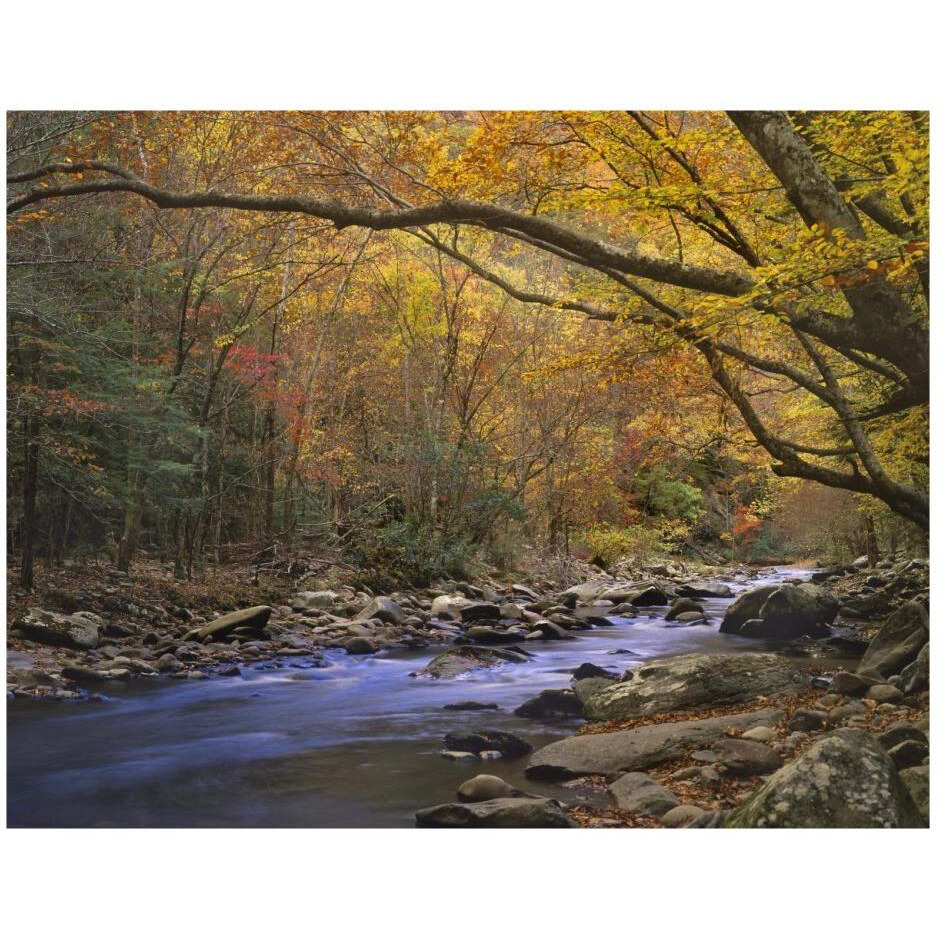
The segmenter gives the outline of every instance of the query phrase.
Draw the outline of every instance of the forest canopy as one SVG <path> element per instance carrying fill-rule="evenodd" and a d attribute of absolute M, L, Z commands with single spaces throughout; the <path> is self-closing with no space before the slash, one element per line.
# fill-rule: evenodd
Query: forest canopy
<path fill-rule="evenodd" d="M 56 562 L 74 554 L 108 554 L 125 571 L 140 552 L 162 557 L 181 575 L 233 553 L 271 553 L 300 542 L 344 552 L 379 572 L 419 578 L 462 570 L 476 554 L 501 562 L 521 543 L 565 552 L 579 546 L 605 565 L 618 557 L 700 550 L 759 559 L 870 550 L 869 542 L 922 544 L 928 525 L 928 116 L 911 112 L 258 112 L 12 113 L 8 115 L 8 334 L 9 548 L 28 587 L 36 556 Z"/>

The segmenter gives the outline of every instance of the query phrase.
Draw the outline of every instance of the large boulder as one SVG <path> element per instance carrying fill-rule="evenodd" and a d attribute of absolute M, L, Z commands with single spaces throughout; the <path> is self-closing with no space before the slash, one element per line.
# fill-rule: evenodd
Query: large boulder
<path fill-rule="evenodd" d="M 37 608 L 30 608 L 26 614 L 15 621 L 13 625 L 13 634 L 22 638 L 56 647 L 87 650 L 98 646 L 103 623 L 102 619 L 95 614 L 82 611 L 68 615 Z"/>
<path fill-rule="evenodd" d="M 888 617 L 864 653 L 857 670 L 858 674 L 880 674 L 886 678 L 897 673 L 916 660 L 922 649 L 929 641 L 928 611 L 918 603 L 910 602 L 902 606 Z"/>
<path fill-rule="evenodd" d="M 589 697 L 585 706 L 585 717 L 595 720 L 627 720 L 663 713 L 707 708 L 750 700 L 758 696 L 801 691 L 808 687 L 809 679 L 792 662 L 780 656 L 761 654 L 739 654 L 721 655 L 687 654 L 652 661 L 636 669 L 633 679 L 604 688 Z"/>
<path fill-rule="evenodd" d="M 630 730 L 607 733 L 579 735 L 562 739 L 539 749 L 530 758 L 526 773 L 529 778 L 539 780 L 564 780 L 591 774 L 614 776 L 627 771 L 641 771 L 681 757 L 687 750 L 706 746 L 721 737 L 731 728 L 746 730 L 759 725 L 773 725 L 784 715 L 781 710 L 769 708 L 757 711 L 696 720 L 647 725 Z"/>
<path fill-rule="evenodd" d="M 677 598 L 664 618 L 668 621 L 673 621 L 682 617 L 686 617 L 692 614 L 696 614 L 699 618 L 704 616 L 704 611 L 702 606 L 693 599 L 686 597 Z"/>
<path fill-rule="evenodd" d="M 583 703 L 573 690 L 565 689 L 547 689 L 529 699 L 514 710 L 514 714 L 521 717 L 544 719 L 552 719 L 578 717 L 583 717 Z"/>
<path fill-rule="evenodd" d="M 435 678 L 454 678 L 472 670 L 492 667 L 506 662 L 522 663 L 528 661 L 528 656 L 510 649 L 499 649 L 477 646 L 459 646 L 436 655 L 417 675 Z"/>
<path fill-rule="evenodd" d="M 383 622 L 398 625 L 406 619 L 406 615 L 401 607 L 391 597 L 381 596 L 376 596 L 353 618 L 357 622 L 362 622 L 371 619 L 377 619 Z"/>
<path fill-rule="evenodd" d="M 757 638 L 790 639 L 800 636 L 824 636 L 829 634 L 828 626 L 835 618 L 839 609 L 839 601 L 830 592 L 819 586 L 810 583 L 801 585 L 785 584 L 773 587 L 763 587 L 747 592 L 730 607 L 721 624 L 720 631 Z"/>
<path fill-rule="evenodd" d="M 618 808 L 653 816 L 660 816 L 679 805 L 678 798 L 670 791 L 642 772 L 632 772 L 624 775 L 609 785 L 609 793 L 615 801 Z"/>
<path fill-rule="evenodd" d="M 726 633 L 737 633 L 746 621 L 759 618 L 761 608 L 769 596 L 779 588 L 775 585 L 766 585 L 743 592 L 728 608 L 722 620 L 719 632 Z"/>
<path fill-rule="evenodd" d="M 571 828 L 576 826 L 557 801 L 549 799 L 509 798 L 499 798 L 475 803 L 451 803 L 420 810 L 415 814 L 417 825 L 421 827 L 444 827 L 449 828 L 466 827 L 505 828 Z"/>
<path fill-rule="evenodd" d="M 870 828 L 919 827 L 926 824 L 890 758 L 876 741 L 863 732 L 843 728 L 819 738 L 809 750 L 775 773 L 740 805 L 726 822 L 726 827 L 805 828 Z"/>
<path fill-rule="evenodd" d="M 196 627 L 186 634 L 185 640 L 207 641 L 223 638 L 238 629 L 246 628 L 261 629 L 265 627 L 268 622 L 272 612 L 272 608 L 268 606 L 257 606 L 229 613 L 210 622 Z"/>

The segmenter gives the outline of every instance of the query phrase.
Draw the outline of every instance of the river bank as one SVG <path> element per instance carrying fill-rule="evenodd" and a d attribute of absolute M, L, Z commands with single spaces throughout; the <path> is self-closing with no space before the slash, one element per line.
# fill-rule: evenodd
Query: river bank
<path fill-rule="evenodd" d="M 358 656 L 336 642 L 351 638 L 351 618 L 309 616 L 312 641 L 325 629 L 331 637 L 299 653 L 279 655 L 284 639 L 236 640 L 236 647 L 210 642 L 202 678 L 131 675 L 99 681 L 88 699 L 79 685 L 70 705 L 47 699 L 17 698 L 8 703 L 10 826 L 411 826 L 416 810 L 449 802 L 462 782 L 481 772 L 499 777 L 519 790 L 561 801 L 574 821 L 586 826 L 660 825 L 612 802 L 607 777 L 595 774 L 539 784 L 528 775 L 529 757 L 443 758 L 444 736 L 456 731 L 499 730 L 523 739 L 535 752 L 578 734 L 587 721 L 579 716 L 525 717 L 515 711 L 543 690 L 569 690 L 574 669 L 588 662 L 617 679 L 654 660 L 690 653 L 712 657 L 779 651 L 809 679 L 820 678 L 822 686 L 842 668 L 856 668 L 865 640 L 850 648 L 848 633 L 837 650 L 814 638 L 772 643 L 717 631 L 733 597 L 700 597 L 704 617 L 690 622 L 668 621 L 666 604 L 583 606 L 578 598 L 562 613 L 545 615 L 557 599 L 539 615 L 548 622 L 567 617 L 591 628 L 569 627 L 561 638 L 549 638 L 522 617 L 457 621 L 444 600 L 432 617 L 433 589 L 468 599 L 460 587 L 430 588 L 428 615 L 421 626 L 365 617 L 358 638 L 397 641 Z M 429 678 L 423 671 L 448 649 L 421 635 L 432 630 L 460 640 L 476 623 L 501 633 L 520 625 L 541 638 L 477 645 L 481 650 L 522 650 L 522 660 L 470 668 L 454 677 Z M 728 808 L 763 781 L 700 774 L 719 761 L 703 762 L 695 779 L 671 782 L 678 804 L 708 811 Z M 882 723 L 921 722 L 923 704 L 884 704 L 866 697 L 857 725 L 875 731 Z M 776 569 L 761 575 L 727 574 L 732 595 L 766 582 L 800 581 L 811 573 Z M 785 762 L 808 746 L 812 733 L 789 730 L 789 714 L 772 725 Z M 831 694 L 820 688 L 794 694 L 791 706 L 768 700 L 767 707 L 824 711 L 815 704 Z M 697 745 L 648 771 L 663 780 L 685 769 Z M 684 586 L 691 578 L 651 575 L 653 580 Z M 19 639 L 19 652 L 50 647 Z M 181 626 L 180 637 L 207 623 L 197 620 Z M 625 729 L 639 722 L 595 722 Z M 666 722 L 661 716 L 645 718 L 647 726 Z M 97 653 L 113 663 L 121 653 Z M 471 702 L 495 707 L 449 707 Z M 186 651 L 198 645 L 180 640 Z M 229 672 L 237 657 L 239 674 Z"/>

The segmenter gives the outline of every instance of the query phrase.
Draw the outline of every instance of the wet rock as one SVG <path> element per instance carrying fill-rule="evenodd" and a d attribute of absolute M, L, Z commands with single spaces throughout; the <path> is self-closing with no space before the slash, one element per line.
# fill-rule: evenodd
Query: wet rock
<path fill-rule="evenodd" d="M 376 596 L 355 615 L 355 622 L 363 622 L 370 619 L 377 619 L 383 622 L 398 625 L 406 620 L 406 614 L 399 604 L 389 597 L 385 596 Z"/>
<path fill-rule="evenodd" d="M 171 653 L 165 653 L 156 660 L 155 666 L 159 672 L 167 673 L 171 673 L 183 670 L 185 667 L 183 662 Z"/>
<path fill-rule="evenodd" d="M 11 633 L 15 636 L 55 647 L 87 650 L 97 647 L 103 622 L 96 614 L 82 611 L 68 615 L 33 607 L 23 616 L 14 621 Z"/>
<path fill-rule="evenodd" d="M 899 770 L 927 763 L 929 748 L 926 740 L 904 740 L 888 750 L 888 755 L 892 760 L 895 766 Z"/>
<path fill-rule="evenodd" d="M 58 688 L 58 682 L 49 674 L 39 669 L 31 667 L 8 669 L 8 682 L 18 687 L 26 689 L 43 687 Z M 63 678 L 69 678 L 63 669 Z"/>
<path fill-rule="evenodd" d="M 679 802 L 674 794 L 647 775 L 640 772 L 632 772 L 624 775 L 610 784 L 608 792 L 620 809 L 641 813 L 646 815 L 659 816 L 678 806 Z"/>
<path fill-rule="evenodd" d="M 510 828 L 571 828 L 576 826 L 557 801 L 546 799 L 515 798 L 511 797 L 472 803 L 451 803 L 425 809 L 416 813 L 417 826 L 454 828 L 461 827 Z"/>
<path fill-rule="evenodd" d="M 187 641 L 193 640 L 202 642 L 223 638 L 243 628 L 256 629 L 263 629 L 268 622 L 272 612 L 272 608 L 268 606 L 257 606 L 233 612 L 196 627 L 188 632 L 183 638 Z"/>
<path fill-rule="evenodd" d="M 890 675 L 901 672 L 905 667 L 916 660 L 922 649 L 929 641 L 928 611 L 922 606 L 914 602 L 906 604 L 890 615 L 871 642 L 858 667 L 857 674 L 877 673 L 886 678 Z"/>
<path fill-rule="evenodd" d="M 613 685 L 591 696 L 586 703 L 586 717 L 595 720 L 627 720 L 660 713 L 700 709 L 746 701 L 760 695 L 769 695 L 801 691 L 809 686 L 807 678 L 791 661 L 778 656 L 749 654 L 717 655 L 689 654 L 655 660 L 636 669 L 632 680 Z"/>
<path fill-rule="evenodd" d="M 687 597 L 681 597 L 675 601 L 665 617 L 666 621 L 673 621 L 680 618 L 685 614 L 694 613 L 703 616 L 704 612 L 703 607 L 695 601 Z"/>
<path fill-rule="evenodd" d="M 735 738 L 727 738 L 714 743 L 712 747 L 718 758 L 726 775 L 737 778 L 748 777 L 769 773 L 781 767 L 783 762 L 779 754 L 766 744 Z"/>
<path fill-rule="evenodd" d="M 684 597 L 699 598 L 721 598 L 732 597 L 734 594 L 730 587 L 720 582 L 714 581 L 698 582 L 684 583 L 678 587 L 678 593 Z"/>
<path fill-rule="evenodd" d="M 549 620 L 540 620 L 531 626 L 532 631 L 527 638 L 539 638 L 549 640 L 554 640 L 571 639 L 575 638 L 573 634 L 568 632 L 561 626 Z"/>
<path fill-rule="evenodd" d="M 436 678 L 453 678 L 472 670 L 490 667 L 505 662 L 523 663 L 529 661 L 527 656 L 509 649 L 498 649 L 474 646 L 460 646 L 440 654 L 433 658 L 418 675 Z"/>
<path fill-rule="evenodd" d="M 493 603 L 481 602 L 474 602 L 461 607 L 459 611 L 461 620 L 466 623 L 482 620 L 497 620 L 501 619 L 501 610 L 499 605 Z"/>
<path fill-rule="evenodd" d="M 456 762 L 465 763 L 477 763 L 480 759 L 477 753 L 468 751 L 450 750 L 445 750 L 440 752 L 440 756 L 445 759 Z"/>
<path fill-rule="evenodd" d="M 653 585 L 647 587 L 630 598 L 628 602 L 637 607 L 662 606 L 667 605 L 669 601 L 666 593 L 660 588 Z"/>
<path fill-rule="evenodd" d="M 532 745 L 515 735 L 506 732 L 494 730 L 480 730 L 476 731 L 463 731 L 447 733 L 443 739 L 445 747 L 452 751 L 465 751 L 477 754 L 483 751 L 499 751 L 504 758 L 513 758 L 528 755 L 533 751 Z"/>
<path fill-rule="evenodd" d="M 921 765 L 900 770 L 900 776 L 911 796 L 925 823 L 929 822 L 930 791 L 929 778 L 930 769 L 929 765 Z"/>
<path fill-rule="evenodd" d="M 240 666 L 233 664 L 221 668 L 218 672 L 219 675 L 225 677 L 233 677 L 241 675 L 241 671 Z"/>
<path fill-rule="evenodd" d="M 686 826 L 702 817 L 706 811 L 699 807 L 692 805 L 680 805 L 665 813 L 661 818 L 661 822 L 668 828 L 677 828 Z"/>
<path fill-rule="evenodd" d="M 614 673 L 592 663 L 582 663 L 578 668 L 573 671 L 572 676 L 575 681 L 592 678 L 599 678 L 608 679 L 616 681 L 619 677 L 618 674 Z"/>
<path fill-rule="evenodd" d="M 524 641 L 528 633 L 520 629 L 482 626 L 474 626 L 465 631 L 465 637 L 474 643 L 512 643 Z"/>
<path fill-rule="evenodd" d="M 491 775 L 483 774 L 474 777 L 461 784 L 457 791 L 457 798 L 463 803 L 479 802 L 503 798 L 520 797 L 537 798 L 533 795 L 525 793 L 499 777 Z"/>
<path fill-rule="evenodd" d="M 552 743 L 536 751 L 529 760 L 525 776 L 538 780 L 566 780 L 591 774 L 611 776 L 624 772 L 644 770 L 681 757 L 690 749 L 706 746 L 725 734 L 731 728 L 745 729 L 761 724 L 774 724 L 784 713 L 778 709 L 765 709 L 760 711 L 696 720 L 647 725 L 627 731 L 572 736 Z"/>
<path fill-rule="evenodd" d="M 583 715 L 583 704 L 576 694 L 570 689 L 558 690 L 549 689 L 541 692 L 528 700 L 514 710 L 514 714 L 521 717 L 551 719 L 578 717 Z"/>
<path fill-rule="evenodd" d="M 719 632 L 726 633 L 737 633 L 748 620 L 759 618 L 761 608 L 769 596 L 779 588 L 775 585 L 768 585 L 749 590 L 741 594 L 728 608 L 722 620 Z"/>
<path fill-rule="evenodd" d="M 889 757 L 874 739 L 860 731 L 840 730 L 823 736 L 806 752 L 774 774 L 736 809 L 726 825 L 730 827 L 805 828 L 879 827 L 909 827 L 922 825 L 921 816 Z"/>
<path fill-rule="evenodd" d="M 443 706 L 443 710 L 463 711 L 496 710 L 500 707 L 497 703 L 472 701 L 463 701 L 461 702 L 451 703 Z"/>

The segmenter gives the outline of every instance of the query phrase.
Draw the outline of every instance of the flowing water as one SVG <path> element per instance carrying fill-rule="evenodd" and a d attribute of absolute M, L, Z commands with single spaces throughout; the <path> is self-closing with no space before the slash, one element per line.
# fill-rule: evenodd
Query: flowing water
<path fill-rule="evenodd" d="M 8 826 L 38 827 L 411 827 L 415 809 L 453 800 L 458 784 L 475 773 L 492 772 L 527 790 L 536 788 L 522 776 L 526 759 L 462 764 L 439 757 L 444 732 L 492 727 L 518 734 L 537 747 L 573 732 L 582 721 L 536 721 L 515 717 L 513 709 L 542 689 L 567 687 L 574 667 L 587 661 L 618 671 L 653 658 L 688 652 L 716 653 L 763 648 L 761 643 L 718 633 L 719 618 L 731 600 L 702 600 L 711 623 L 693 626 L 664 622 L 665 607 L 578 634 L 576 639 L 523 644 L 536 658 L 447 680 L 410 677 L 439 650 L 393 651 L 376 656 L 348 656 L 339 650 L 328 651 L 329 667 L 245 667 L 242 676 L 194 681 L 158 679 L 108 684 L 108 701 L 73 703 L 22 699 L 8 703 Z M 471 711 L 444 710 L 443 705 L 466 700 L 498 703 L 499 710 Z M 808 571 L 768 571 L 753 585 L 808 576 Z M 538 792 L 573 799 L 581 794 L 540 783 Z M 749 584 L 730 584 L 738 593 Z"/>

